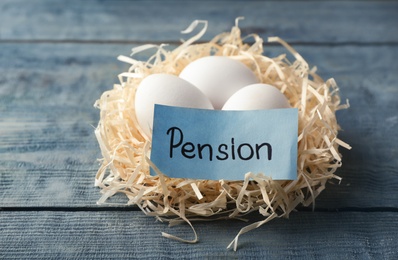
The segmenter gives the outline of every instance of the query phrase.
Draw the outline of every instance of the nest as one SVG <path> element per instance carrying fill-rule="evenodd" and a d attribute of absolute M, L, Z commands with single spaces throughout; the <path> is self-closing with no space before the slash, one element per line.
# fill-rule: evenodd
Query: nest
<path fill-rule="evenodd" d="M 95 105 L 100 111 L 100 120 L 95 132 L 103 156 L 102 163 L 96 176 L 96 186 L 100 187 L 103 195 L 97 203 L 106 204 L 109 198 L 118 193 L 126 195 L 126 205 L 136 205 L 146 214 L 173 225 L 186 222 L 191 226 L 195 237 L 190 241 L 162 232 L 163 236 L 191 243 L 198 242 L 198 237 L 192 224 L 194 220 L 239 219 L 249 213 L 256 211 L 263 216 L 263 220 L 251 224 L 241 229 L 228 247 L 233 246 L 236 251 L 239 236 L 270 221 L 277 217 L 287 217 L 298 205 L 314 207 L 316 198 L 324 188 L 329 179 L 341 179 L 333 173 L 342 165 L 342 158 L 338 150 L 340 146 L 350 149 L 349 145 L 337 138 L 340 128 L 336 120 L 336 111 L 348 107 L 348 103 L 341 105 L 338 88 L 334 79 L 323 80 L 316 72 L 316 68 L 311 68 L 301 55 L 279 37 L 270 37 L 267 41 L 282 44 L 294 59 L 290 61 L 285 53 L 273 58 L 263 56 L 263 40 L 255 34 L 242 38 L 238 23 L 239 17 L 230 32 L 219 34 L 208 42 L 197 42 L 207 30 L 207 21 L 194 21 L 183 33 L 190 33 L 202 26 L 200 31 L 173 50 L 167 50 L 165 44 L 157 45 L 148 44 L 132 49 L 132 55 L 152 49 L 156 50 L 147 61 L 136 60 L 131 57 L 119 56 L 118 59 L 131 65 L 128 71 L 119 74 L 120 84 L 116 84 L 112 90 L 104 92 Z M 199 58 L 212 55 L 232 56 L 250 68 L 262 82 L 277 87 L 288 99 L 292 107 L 297 108 L 299 113 L 298 138 L 297 180 L 281 181 L 273 180 L 261 173 L 242 173 L 242 181 L 181 179 L 177 178 L 170 178 L 159 171 L 150 159 L 151 141 L 141 130 L 135 117 L 134 102 L 136 89 L 142 79 L 153 73 L 166 73 L 178 75 L 183 68 L 191 62 Z M 150 167 L 156 170 L 156 176 L 150 175 Z M 246 43 L 250 38 L 252 43 Z"/>

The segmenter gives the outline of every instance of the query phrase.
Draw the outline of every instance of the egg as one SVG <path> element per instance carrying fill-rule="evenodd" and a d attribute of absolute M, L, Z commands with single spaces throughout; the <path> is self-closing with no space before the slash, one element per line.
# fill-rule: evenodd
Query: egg
<path fill-rule="evenodd" d="M 223 106 L 222 110 L 251 110 L 270 109 L 287 108 L 291 108 L 287 98 L 276 87 L 266 84 L 259 83 L 247 86 L 239 90 L 231 96 Z"/>
<path fill-rule="evenodd" d="M 179 77 L 191 83 L 197 87 L 209 98 L 213 105 L 214 109 L 221 109 L 230 96 L 243 87 L 251 84 L 258 83 L 259 81 L 254 73 L 245 65 L 239 61 L 223 56 L 207 56 L 194 61 L 187 65 L 180 73 Z"/>
<path fill-rule="evenodd" d="M 152 74 L 143 79 L 137 88 L 135 96 L 135 109 L 136 117 L 141 128 L 148 137 L 151 137 L 153 125 L 154 109 L 154 105 L 158 104 L 181 107 L 208 109 L 214 109 L 209 99 L 196 87 L 190 83 L 174 75 L 168 74 Z"/>

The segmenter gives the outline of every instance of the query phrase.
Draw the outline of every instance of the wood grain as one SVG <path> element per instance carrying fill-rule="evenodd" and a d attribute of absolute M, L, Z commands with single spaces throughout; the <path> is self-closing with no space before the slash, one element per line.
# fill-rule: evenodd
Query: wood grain
<path fill-rule="evenodd" d="M 398 28 L 398 1 L 214 1 L 210 2 L 94 0 L 83 1 L 17 0 L 0 0 L 0 259 L 80 258 L 89 259 L 129 258 L 160 259 L 181 258 L 200 259 L 247 258 L 270 259 L 293 258 L 316 259 L 397 259 L 398 205 L 398 141 L 396 131 L 398 124 Z M 115 59 L 119 55 L 129 55 L 132 47 L 148 42 L 171 43 L 170 48 L 175 47 L 184 36 L 179 33 L 195 19 L 207 19 L 210 27 L 203 40 L 207 40 L 219 33 L 230 30 L 239 15 L 247 18 L 239 23 L 243 34 L 256 33 L 265 39 L 270 36 L 279 36 L 291 43 L 311 65 L 316 65 L 321 76 L 326 79 L 334 76 L 338 84 L 343 102 L 348 98 L 351 108 L 336 113 L 342 130 L 338 136 L 354 148 L 350 151 L 342 149 L 343 167 L 335 173 L 343 178 L 342 183 L 331 182 L 316 201 L 316 212 L 312 213 L 305 209 L 291 215 L 290 219 L 278 219 L 241 237 L 237 253 L 224 249 L 246 223 L 235 221 L 201 222 L 194 223 L 201 240 L 198 244 L 186 245 L 160 237 L 162 231 L 187 238 L 193 237 L 188 225 L 170 228 L 145 215 L 135 207 L 97 206 L 96 202 L 102 194 L 94 186 L 94 178 L 101 155 L 93 133 L 99 117 L 99 111 L 93 107 L 94 101 L 117 81 L 117 75 L 129 67 Z M 278 46 L 265 44 L 265 55 L 272 57 L 286 51 Z M 123 197 L 114 197 L 111 202 L 124 202 Z M 150 54 L 146 53 L 135 58 L 144 59 Z M 252 216 L 250 222 L 259 218 Z"/>
<path fill-rule="evenodd" d="M 0 35 L 2 40 L 11 41 L 93 41 L 105 42 L 114 41 L 118 42 L 131 41 L 135 42 L 148 41 L 178 41 L 181 36 L 179 32 L 185 29 L 194 19 L 209 20 L 209 30 L 204 39 L 208 40 L 218 33 L 230 30 L 234 24 L 235 18 L 242 16 L 247 18 L 240 23 L 245 33 L 258 33 L 264 38 L 276 35 L 293 42 L 330 44 L 337 43 L 398 43 L 397 27 L 398 21 L 396 14 L 398 7 L 398 2 L 382 1 L 280 1 L 214 1 L 204 3 L 200 1 L 188 1 L 183 4 L 179 1 L 147 1 L 133 2 L 120 0 L 116 1 L 103 1 L 99 0 L 58 2 L 54 2 L 50 0 L 30 1 L 18 0 L 2 0 L 0 4 Z"/>
<path fill-rule="evenodd" d="M 197 244 L 184 244 L 161 237 L 161 232 L 166 232 L 189 239 L 194 236 L 186 224 L 171 228 L 144 215 L 140 212 L 117 211 L 113 212 L 23 211 L 21 212 L 1 212 L 0 217 L 0 248 L 8 250 L 0 250 L 0 258 L 59 259 L 100 259 L 172 259 L 177 258 L 188 259 L 283 259 L 288 258 L 323 259 L 394 259 L 398 258 L 396 233 L 398 229 L 398 212 L 366 212 L 316 213 L 293 213 L 289 219 L 278 219 L 240 238 L 240 246 L 238 251 L 226 250 L 226 247 L 240 229 L 248 223 L 237 221 L 198 222 L 194 224 L 200 240 Z"/>

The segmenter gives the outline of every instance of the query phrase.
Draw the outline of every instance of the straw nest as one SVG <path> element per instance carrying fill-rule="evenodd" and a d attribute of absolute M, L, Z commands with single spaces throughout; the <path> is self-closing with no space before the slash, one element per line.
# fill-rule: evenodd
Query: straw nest
<path fill-rule="evenodd" d="M 338 151 L 340 146 L 350 149 L 349 145 L 337 138 L 339 128 L 335 114 L 337 110 L 348 107 L 348 103 L 341 106 L 338 88 L 333 79 L 323 80 L 316 72 L 316 68 L 311 68 L 301 55 L 278 37 L 268 38 L 268 42 L 276 42 L 284 46 L 293 58 L 293 62 L 288 60 L 287 53 L 272 58 L 263 56 L 263 40 L 257 35 L 252 35 L 242 38 L 238 23 L 239 17 L 230 32 L 217 35 L 213 40 L 203 43 L 196 42 L 207 30 L 207 21 L 194 21 L 183 33 L 190 33 L 198 27 L 202 27 L 198 33 L 173 50 L 167 50 L 165 45 L 144 45 L 133 49 L 131 55 L 154 48 L 154 54 L 146 61 L 136 60 L 130 57 L 120 56 L 119 60 L 131 64 L 129 71 L 119 74 L 120 84 L 116 84 L 112 90 L 104 92 L 95 105 L 100 111 L 100 120 L 95 132 L 103 156 L 102 163 L 96 176 L 96 186 L 100 187 L 103 195 L 97 203 L 102 204 L 118 192 L 126 195 L 126 205 L 136 205 L 146 214 L 173 225 L 185 222 L 190 225 L 194 233 L 193 240 L 187 240 L 162 232 L 162 236 L 192 243 L 199 240 L 191 221 L 207 219 L 226 219 L 239 218 L 255 210 L 263 216 L 263 220 L 250 224 L 241 230 L 228 247 L 233 246 L 236 251 L 239 235 L 258 227 L 277 217 L 288 217 L 289 213 L 299 205 L 307 206 L 314 205 L 315 199 L 325 187 L 327 181 L 334 178 L 340 180 L 334 173 L 342 165 L 342 158 Z M 297 175 L 297 180 L 276 181 L 260 173 L 242 173 L 242 181 L 212 180 L 202 180 L 170 178 L 158 171 L 155 177 L 150 174 L 150 167 L 157 168 L 150 160 L 151 140 L 143 134 L 136 120 L 134 108 L 134 101 L 136 89 L 142 79 L 153 73 L 166 73 L 178 75 L 185 66 L 196 59 L 212 55 L 232 56 L 248 66 L 262 82 L 275 86 L 287 97 L 292 107 L 299 108 Z M 249 38 L 251 43 L 245 43 Z"/>

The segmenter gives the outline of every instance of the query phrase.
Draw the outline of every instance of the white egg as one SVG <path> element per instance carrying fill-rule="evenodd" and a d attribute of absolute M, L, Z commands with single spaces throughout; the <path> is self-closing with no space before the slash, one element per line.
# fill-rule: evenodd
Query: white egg
<path fill-rule="evenodd" d="M 143 79 L 139 85 L 135 97 L 135 111 L 138 122 L 140 126 L 147 136 L 151 137 L 153 125 L 154 109 L 154 105 L 158 104 L 181 107 L 208 109 L 214 109 L 209 99 L 197 88 L 188 82 L 176 76 L 169 74 L 153 74 Z"/>
<path fill-rule="evenodd" d="M 213 105 L 214 109 L 221 109 L 231 95 L 243 87 L 251 84 L 258 83 L 259 81 L 254 73 L 245 65 L 239 61 L 223 56 L 209 56 L 207 57 L 201 58 L 192 62 L 185 67 L 180 74 L 179 77 L 191 83 L 197 87 L 209 98 Z"/>
<path fill-rule="evenodd" d="M 250 85 L 243 88 L 238 91 L 230 97 L 221 110 L 252 110 L 269 109 L 286 108 L 290 108 L 290 105 L 286 97 L 276 87 L 266 84 L 259 83 Z"/>

